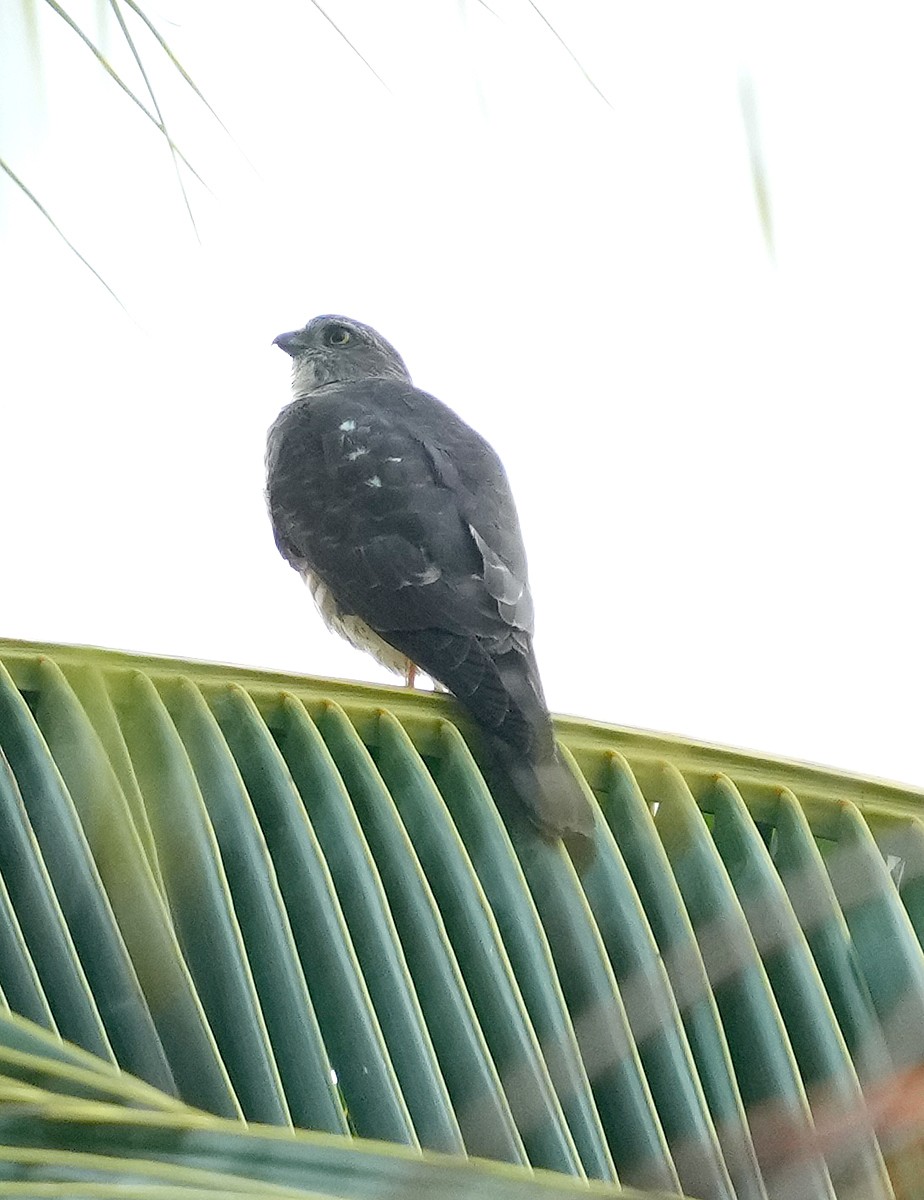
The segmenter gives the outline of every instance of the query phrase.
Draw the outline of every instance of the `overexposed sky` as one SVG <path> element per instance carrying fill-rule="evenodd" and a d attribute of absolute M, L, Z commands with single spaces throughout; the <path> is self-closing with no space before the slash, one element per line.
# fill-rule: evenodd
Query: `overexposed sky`
<path fill-rule="evenodd" d="M 147 10 L 233 134 L 232 144 L 133 23 L 172 135 L 209 185 L 186 180 L 201 241 L 192 232 L 164 142 L 45 4 L 32 37 L 17 4 L 0 5 L 0 151 L 126 303 L 127 318 L 17 192 L 0 176 L 0 513 L 0 636 L 85 643 L 365 680 L 394 678 L 325 631 L 300 580 L 276 554 L 262 500 L 264 432 L 289 395 L 289 361 L 270 341 L 321 311 L 342 312 L 377 326 L 400 350 L 418 384 L 440 396 L 493 442 L 509 469 L 529 550 L 543 680 L 553 709 L 924 784 L 921 524 L 924 115 L 920 14 L 915 4 L 632 5 L 540 0 L 540 6 L 610 102 L 601 98 L 526 0 L 327 0 L 327 8 L 383 79 L 381 83 L 305 0 L 270 0 L 258 8 L 212 0 L 164 0 Z M 739 91 L 744 77 L 755 95 L 773 215 L 775 255 L 768 254 L 755 199 Z M 68 4 L 136 88 L 142 87 L 104 5 Z"/>

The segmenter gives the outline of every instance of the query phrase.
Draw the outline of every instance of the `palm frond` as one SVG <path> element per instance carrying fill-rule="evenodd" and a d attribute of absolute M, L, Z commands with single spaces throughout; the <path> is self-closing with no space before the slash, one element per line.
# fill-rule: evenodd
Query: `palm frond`
<path fill-rule="evenodd" d="M 134 0 L 123 0 L 124 4 L 132 11 L 145 26 L 158 44 L 173 66 L 224 132 L 233 140 L 231 133 L 193 79 L 176 56 L 170 46 L 144 11 Z"/>
<path fill-rule="evenodd" d="M 350 48 L 360 59 L 387 91 L 391 91 L 388 86 L 372 65 L 355 45 L 350 40 L 344 32 L 334 21 L 317 0 L 311 0 L 311 2 L 317 10 Z"/>
<path fill-rule="evenodd" d="M 750 162 L 752 181 L 758 213 L 765 241 L 772 261 L 775 257 L 774 230 L 768 180 L 758 119 L 756 95 L 752 78 L 747 74 L 742 74 L 739 83 L 739 96 Z"/>
<path fill-rule="evenodd" d="M 574 53 L 541 10 L 534 0 L 529 0 L 530 6 L 567 53 L 589 84 L 598 94 L 608 107 L 613 107 L 610 101 L 588 72 Z"/>
<path fill-rule="evenodd" d="M 119 0 L 100 0 L 101 13 L 111 10 L 150 98 L 150 108 L 59 0 L 45 0 L 51 10 L 79 39 L 109 76 L 163 137 L 173 160 L 180 190 L 194 232 L 198 235 L 190 200 L 180 167 L 185 167 L 196 181 L 207 189 L 206 182 L 170 135 L 143 56 L 128 27 Z M 64 233 L 47 208 L 5 160 L 0 159 L 0 165 L 4 173 L 36 208 L 70 249 L 124 310 L 125 306 L 110 286 Z M 225 125 L 136 0 L 123 0 L 131 12 L 137 17 L 179 74 L 223 130 L 231 136 Z M 40 61 L 38 37 L 37 4 L 25 4 L 24 11 L 26 35 L 35 50 L 36 61 Z"/>
<path fill-rule="evenodd" d="M 117 0 L 109 0 L 110 6 L 120 27 L 123 36 L 141 75 L 148 93 L 171 155 L 178 183 L 191 224 L 198 240 L 198 232 L 189 198 L 180 171 L 176 148 L 168 133 L 164 117 L 141 56 L 128 29 Z"/>
<path fill-rule="evenodd" d="M 31 202 L 69 248 L 128 315 L 128 310 L 115 291 L 62 231 L 60 227 L 37 197 L 18 176 L 4 159 L 0 157 L 0 167 L 13 183 Z"/>
<path fill-rule="evenodd" d="M 205 186 L 205 182 L 187 158 L 169 137 L 167 131 L 159 117 L 150 111 L 144 103 L 114 68 L 102 52 L 84 32 L 76 22 L 56 0 L 44 0 L 53 10 L 74 32 L 93 54 L 106 72 L 168 141 L 170 147 L 198 181 Z"/>

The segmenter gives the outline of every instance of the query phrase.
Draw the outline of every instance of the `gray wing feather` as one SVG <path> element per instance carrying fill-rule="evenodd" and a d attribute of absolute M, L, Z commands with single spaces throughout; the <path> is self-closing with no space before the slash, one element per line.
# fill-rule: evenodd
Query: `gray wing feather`
<path fill-rule="evenodd" d="M 500 615 L 505 622 L 528 633 L 532 634 L 534 617 L 533 604 L 528 582 L 512 570 L 492 548 L 475 527 L 470 524 L 469 530 L 481 555 L 484 567 L 484 582 L 489 594 L 496 600 Z"/>

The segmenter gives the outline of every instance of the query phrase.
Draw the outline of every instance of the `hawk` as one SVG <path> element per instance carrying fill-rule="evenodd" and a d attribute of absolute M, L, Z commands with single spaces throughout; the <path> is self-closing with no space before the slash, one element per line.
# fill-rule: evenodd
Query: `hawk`
<path fill-rule="evenodd" d="M 503 466 L 491 446 L 441 401 L 415 387 L 400 354 L 371 327 L 338 315 L 314 317 L 303 329 L 279 335 L 274 342 L 293 359 L 293 398 L 269 430 L 267 450 L 267 499 L 276 542 L 283 557 L 305 578 L 327 625 L 411 682 L 418 667 L 453 693 L 482 729 L 533 823 L 547 834 L 592 833 L 593 813 L 586 796 L 558 753 L 532 644 L 534 623 L 525 552 L 514 502 Z"/>

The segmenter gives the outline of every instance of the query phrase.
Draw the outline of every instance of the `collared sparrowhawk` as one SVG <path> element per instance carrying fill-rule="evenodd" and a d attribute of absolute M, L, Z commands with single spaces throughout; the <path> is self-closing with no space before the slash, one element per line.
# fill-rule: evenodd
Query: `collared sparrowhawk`
<path fill-rule="evenodd" d="M 373 329 L 347 317 L 317 316 L 300 330 L 282 334 L 274 340 L 293 360 L 293 399 L 270 428 L 267 450 L 267 496 L 276 542 L 283 557 L 305 578 L 328 625 L 393 670 L 421 669 L 453 693 L 487 735 L 491 747 L 534 824 L 551 835 L 592 832 L 592 806 L 557 750 L 532 644 L 534 624 L 525 553 L 515 506 L 503 466 L 491 446 L 442 402 L 415 387 L 399 353 Z"/>

